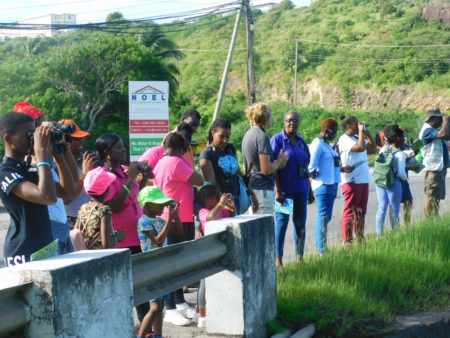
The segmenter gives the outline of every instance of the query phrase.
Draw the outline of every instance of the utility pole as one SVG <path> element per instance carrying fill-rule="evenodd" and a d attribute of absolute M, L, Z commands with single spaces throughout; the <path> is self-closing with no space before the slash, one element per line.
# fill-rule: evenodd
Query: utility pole
<path fill-rule="evenodd" d="M 243 4 L 245 5 L 246 15 L 246 24 L 247 46 L 247 76 L 248 100 L 248 105 L 253 105 L 256 101 L 256 79 L 254 66 L 253 49 L 253 39 L 254 25 L 253 16 L 249 0 L 243 0 Z"/>
<path fill-rule="evenodd" d="M 222 78 L 218 96 L 214 113 L 213 117 L 213 121 L 219 117 L 221 107 L 225 91 L 232 59 L 239 28 L 240 25 L 242 8 L 239 8 L 237 14 L 233 32 L 231 41 L 226 62 Z"/>
<path fill-rule="evenodd" d="M 298 105 L 297 104 L 297 78 L 298 54 L 298 40 L 295 40 L 296 44 L 295 55 L 295 79 L 294 99 L 294 106 Z"/>

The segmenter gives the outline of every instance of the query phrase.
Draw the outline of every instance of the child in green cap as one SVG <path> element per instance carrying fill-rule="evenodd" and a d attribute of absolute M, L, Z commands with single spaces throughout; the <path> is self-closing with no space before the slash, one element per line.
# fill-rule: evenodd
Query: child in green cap
<path fill-rule="evenodd" d="M 183 229 L 181 221 L 179 217 L 179 205 L 173 199 L 166 197 L 158 186 L 147 186 L 140 191 L 138 196 L 138 200 L 143 209 L 143 215 L 138 222 L 138 229 L 141 246 L 143 251 L 149 251 L 166 245 L 166 238 L 169 232 L 175 235 L 183 236 Z M 149 329 L 153 326 L 153 337 L 158 338 L 162 337 L 162 311 L 164 304 L 164 299 L 167 299 L 169 295 L 165 295 L 151 300 L 150 310 L 143 319 L 141 326 L 139 330 L 138 337 L 145 337 Z M 165 206 L 168 206 L 168 220 L 166 221 L 158 217 L 162 214 Z"/>

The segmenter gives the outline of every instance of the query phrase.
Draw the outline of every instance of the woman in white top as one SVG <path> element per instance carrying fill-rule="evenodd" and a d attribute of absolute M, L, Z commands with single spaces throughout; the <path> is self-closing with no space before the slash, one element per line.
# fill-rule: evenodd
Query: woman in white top
<path fill-rule="evenodd" d="M 342 215 L 342 237 L 344 245 L 351 246 L 354 230 L 358 243 L 364 239 L 364 232 L 365 216 L 367 209 L 370 177 L 367 154 L 375 153 L 376 147 L 375 141 L 369 131 L 368 126 L 365 122 L 358 122 L 357 118 L 353 116 L 341 116 L 342 126 L 345 133 L 341 136 L 338 142 L 343 169 L 351 166 L 352 170 L 342 170 L 341 177 L 341 186 L 344 197 L 345 204 Z"/>
<path fill-rule="evenodd" d="M 336 120 L 329 118 L 325 118 L 321 124 L 321 131 L 318 137 L 313 140 L 309 148 L 310 149 L 311 159 L 308 170 L 311 178 L 311 184 L 317 203 L 317 214 L 315 226 L 315 239 L 317 251 L 322 254 L 327 247 L 327 226 L 332 216 L 333 207 L 337 192 L 337 188 L 340 181 L 340 161 L 339 154 L 328 143 L 336 138 L 338 130 L 338 124 Z"/>
<path fill-rule="evenodd" d="M 404 142 L 404 133 L 397 124 L 389 125 L 384 129 L 385 141 L 385 146 L 379 151 L 382 153 L 393 152 L 392 168 L 395 178 L 394 182 L 390 187 L 385 188 L 375 184 L 378 200 L 378 208 L 376 216 L 376 230 L 378 235 L 382 235 L 384 228 L 384 223 L 388 204 L 391 208 L 391 215 L 393 216 L 392 229 L 399 221 L 399 214 L 402 195 L 402 189 L 401 180 L 406 182 L 407 176 L 405 168 L 406 164 L 406 155 L 400 148 Z"/>

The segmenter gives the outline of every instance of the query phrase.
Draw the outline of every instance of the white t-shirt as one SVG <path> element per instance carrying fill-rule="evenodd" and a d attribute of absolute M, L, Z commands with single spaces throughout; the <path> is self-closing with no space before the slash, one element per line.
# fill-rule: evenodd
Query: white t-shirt
<path fill-rule="evenodd" d="M 358 137 L 354 136 L 350 136 L 347 134 L 343 134 L 339 139 L 339 147 L 342 164 L 343 167 L 348 166 L 355 166 L 355 169 L 350 173 L 341 173 L 341 183 L 351 183 L 351 182 L 360 184 L 363 183 L 370 183 L 370 178 L 367 154 L 366 149 L 362 152 L 355 152 L 351 151 L 353 146 L 358 143 Z M 368 144 L 367 140 L 365 140 L 365 144 Z"/>
<path fill-rule="evenodd" d="M 48 209 L 50 220 L 65 224 L 67 221 L 67 215 L 64 206 L 63 199 L 58 197 L 56 203 L 52 205 L 48 205 Z M 55 182 L 60 182 L 59 177 L 54 167 L 52 167 L 51 171 Z"/>

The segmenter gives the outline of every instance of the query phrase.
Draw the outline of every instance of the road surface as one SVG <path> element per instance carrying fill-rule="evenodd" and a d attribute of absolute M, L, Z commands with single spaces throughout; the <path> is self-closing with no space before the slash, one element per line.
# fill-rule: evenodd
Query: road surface
<path fill-rule="evenodd" d="M 411 189 L 414 199 L 414 203 L 412 216 L 413 220 L 423 217 L 423 175 L 412 173 L 409 179 Z M 192 337 L 214 338 L 214 336 L 206 335 L 205 329 L 198 329 L 193 323 L 185 327 L 179 327 L 168 324 L 164 324 L 163 328 L 164 336 L 169 337 L 187 338 Z M 329 246 L 340 245 L 341 234 L 339 221 L 343 203 L 338 191 L 338 196 L 334 204 L 333 217 L 328 226 L 328 232 L 327 237 Z M 308 212 L 306 228 L 306 232 L 305 255 L 312 254 L 315 250 L 314 226 L 317 209 L 316 203 L 308 206 Z M 366 217 L 365 233 L 370 233 L 375 232 L 375 217 L 378 204 L 374 185 L 371 182 L 369 190 L 369 196 L 368 209 Z M 290 221 L 287 232 L 284 253 L 284 263 L 294 261 L 295 257 L 292 220 Z M 3 250 L 4 240 L 9 222 L 9 217 L 4 208 L 0 208 L 0 258 L 3 257 Z M 450 212 L 450 197 L 449 190 L 447 187 L 447 199 L 441 202 L 441 213 Z M 196 304 L 196 290 L 190 289 L 186 296 L 186 300 L 192 304 Z M 450 177 L 447 177 L 446 186 L 450 187 Z M 0 266 L 3 266 L 3 259 L 0 259 Z"/>

